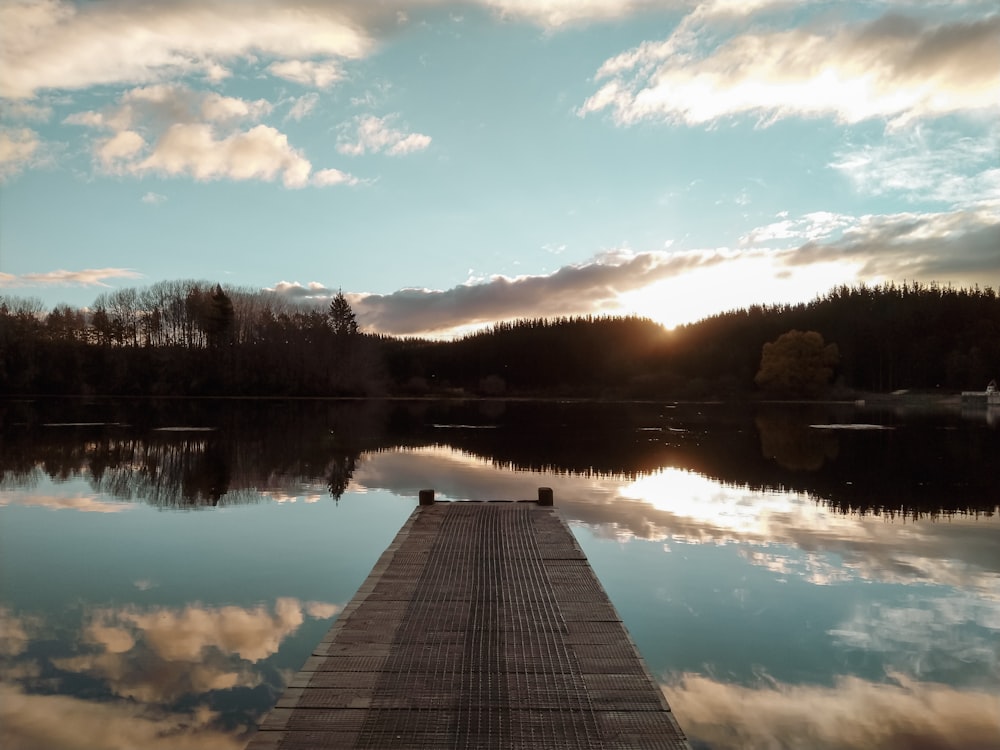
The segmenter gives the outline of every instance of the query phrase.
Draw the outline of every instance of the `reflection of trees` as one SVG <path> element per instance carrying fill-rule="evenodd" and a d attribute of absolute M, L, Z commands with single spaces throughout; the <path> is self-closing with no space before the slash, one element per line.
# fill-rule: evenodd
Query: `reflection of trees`
<path fill-rule="evenodd" d="M 150 402 L 132 406 L 108 403 L 84 406 L 78 403 L 42 404 L 16 428 L 4 430 L 4 450 L 0 455 L 0 484 L 21 487 L 39 479 L 38 471 L 56 480 L 83 478 L 97 491 L 116 497 L 163 507 L 198 507 L 259 502 L 262 491 L 314 484 L 324 476 L 335 496 L 344 493 L 362 450 L 371 448 L 384 420 L 384 406 L 378 402 L 271 402 L 258 404 L 243 402 Z M 44 426 L 56 422 L 64 426 Z"/>
<path fill-rule="evenodd" d="M 835 435 L 810 428 L 810 423 L 855 421 L 852 407 L 749 407 L 716 404 L 667 405 L 630 403 L 463 402 L 351 400 L 347 401 L 252 401 L 102 402 L 64 401 L 7 407 L 0 449 L 0 486 L 24 485 L 41 471 L 55 479 L 80 477 L 112 496 L 167 507 L 197 507 L 259 501 L 262 492 L 325 484 L 334 498 L 346 492 L 362 452 L 435 445 L 448 446 L 515 470 L 636 478 L 666 467 L 683 468 L 729 484 L 759 489 L 778 488 L 810 493 L 842 511 L 914 514 L 965 511 L 992 513 L 1000 496 L 1000 475 L 993 466 L 1000 451 L 1000 431 L 953 416 L 930 413 L 901 419 L 890 413 L 865 413 L 857 421 L 885 421 L 897 429 Z M 55 421 L 108 424 L 83 427 L 43 427 Z M 208 431 L 166 432 L 155 429 L 167 426 L 212 428 Z"/>
<path fill-rule="evenodd" d="M 826 461 L 836 459 L 839 449 L 837 438 L 827 432 L 823 432 L 810 427 L 810 422 L 815 423 L 820 421 L 824 418 L 818 415 L 810 421 L 808 414 L 803 415 L 785 410 L 762 412 L 755 417 L 755 423 L 759 434 L 762 455 L 766 458 L 772 459 L 784 468 L 801 471 L 815 471 L 822 467 Z M 813 408 L 812 412 L 819 411 Z"/>

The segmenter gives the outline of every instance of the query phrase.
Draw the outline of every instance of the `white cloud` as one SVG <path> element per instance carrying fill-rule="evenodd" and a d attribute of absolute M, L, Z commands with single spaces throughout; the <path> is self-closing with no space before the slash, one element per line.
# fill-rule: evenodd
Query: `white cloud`
<path fill-rule="evenodd" d="M 52 116 L 52 109 L 51 105 L 18 100 L 0 100 L 0 120 L 9 122 L 14 121 L 46 121 Z"/>
<path fill-rule="evenodd" d="M 227 64 L 261 55 L 284 59 L 317 57 L 356 59 L 369 54 L 374 44 L 362 21 L 374 11 L 364 4 L 269 0 L 247 3 L 240 0 L 207 0 L 203 2 L 139 3 L 117 0 L 81 4 L 57 0 L 17 0 L 0 4 L 0 95 L 9 98 L 28 98 L 43 89 L 79 89 L 102 84 L 148 83 L 197 73 L 218 81 L 228 75 Z"/>
<path fill-rule="evenodd" d="M 41 143 L 38 134 L 32 130 L 27 128 L 9 129 L 0 129 L 0 180 L 5 180 L 15 176 L 32 163 L 39 151 Z"/>
<path fill-rule="evenodd" d="M 350 140 L 342 140 L 337 147 L 340 152 L 349 155 L 361 155 L 367 153 L 384 153 L 394 156 L 402 155 L 426 149 L 431 144 L 431 137 L 420 133 L 409 133 L 394 128 L 389 124 L 395 116 L 382 117 L 364 116 L 355 119 L 356 135 Z"/>
<path fill-rule="evenodd" d="M 933 24 L 891 13 L 871 23 L 850 26 L 806 27 L 777 31 L 749 31 L 737 35 L 708 50 L 701 35 L 692 32 L 691 23 L 683 23 L 666 41 L 645 43 L 604 62 L 596 77 L 608 81 L 582 105 L 580 114 L 609 110 L 619 125 L 648 120 L 700 124 L 738 115 L 753 115 L 764 124 L 783 117 L 831 116 L 842 122 L 851 123 L 882 117 L 899 126 L 914 119 L 948 114 L 995 111 L 1000 97 L 1000 16 L 990 16 L 974 21 Z"/>
<path fill-rule="evenodd" d="M 936 201 L 958 206 L 970 206 L 987 203 L 1000 204 L 1000 127 L 994 126 L 990 132 L 982 136 L 965 136 L 944 132 L 925 131 L 921 128 L 887 134 L 879 143 L 840 151 L 830 166 L 848 178 L 860 193 L 870 195 L 896 194 L 909 201 Z"/>
<path fill-rule="evenodd" d="M 118 171 L 122 162 L 126 162 L 134 157 L 146 147 L 145 139 L 138 133 L 130 130 L 123 130 L 110 137 L 99 142 L 96 148 L 96 155 L 103 168 L 110 172 Z"/>
<path fill-rule="evenodd" d="M 312 164 L 299 152 L 290 146 L 286 135 L 269 126 L 258 125 L 248 131 L 218 137 L 208 124 L 177 124 L 169 127 L 145 158 L 129 165 L 129 170 L 136 174 L 155 173 L 171 176 L 190 176 L 199 181 L 207 181 L 219 179 L 275 181 L 279 176 L 286 188 L 300 188 L 308 184 Z"/>
<path fill-rule="evenodd" d="M 316 106 L 319 99 L 318 94 L 312 93 L 294 99 L 285 119 L 300 121 L 312 113 Z"/>
<path fill-rule="evenodd" d="M 754 229 L 739 238 L 740 247 L 750 247 L 791 240 L 800 242 L 815 241 L 826 238 L 855 224 L 855 217 L 829 212 L 812 212 L 791 220 L 784 212 L 778 221 Z"/>
<path fill-rule="evenodd" d="M 242 121 L 256 121 L 272 111 L 272 105 L 264 99 L 246 100 L 210 92 L 200 92 L 181 85 L 156 84 L 127 91 L 113 107 L 101 112 L 81 112 L 66 118 L 67 123 L 112 130 L 112 136 L 95 141 L 95 159 L 102 170 L 115 174 L 185 176 L 201 181 L 227 179 L 239 181 L 258 180 L 271 182 L 280 179 L 287 188 L 358 183 L 357 179 L 336 169 L 324 169 L 313 174 L 312 162 L 290 144 L 286 135 L 270 125 L 258 124 L 246 131 L 236 127 Z"/>
<path fill-rule="evenodd" d="M 38 273 L 29 273 L 18 276 L 9 274 L 4 277 L 0 277 L 0 286 L 18 287 L 19 286 L 108 286 L 104 282 L 110 279 L 132 279 L 141 278 L 142 274 L 131 269 L 117 268 L 102 268 L 100 269 L 84 269 L 76 271 L 60 270 Z"/>
<path fill-rule="evenodd" d="M 692 4 L 683 0 L 475 0 L 480 4 L 495 10 L 503 17 L 528 21 L 554 30 L 570 23 L 620 18 L 634 13 L 640 10 L 658 7 L 665 8 L 683 7 Z"/>
<path fill-rule="evenodd" d="M 359 184 L 360 180 L 349 174 L 332 168 L 317 171 L 313 176 L 311 180 L 312 185 L 320 187 L 330 186 L 343 184 L 346 185 L 354 185 Z"/>
<path fill-rule="evenodd" d="M 143 203 L 154 205 L 159 205 L 167 200 L 167 196 L 151 191 L 144 194 L 141 199 Z"/>
<path fill-rule="evenodd" d="M 321 62 L 313 61 L 289 60 L 272 63 L 267 69 L 272 75 L 300 84 L 323 89 L 328 88 L 344 78 L 344 73 L 338 64 L 334 61 L 325 61 Z"/>

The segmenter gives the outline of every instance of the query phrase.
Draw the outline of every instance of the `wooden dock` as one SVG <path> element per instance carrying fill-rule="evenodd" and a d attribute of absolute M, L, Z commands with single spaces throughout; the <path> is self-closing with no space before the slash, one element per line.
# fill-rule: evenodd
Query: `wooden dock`
<path fill-rule="evenodd" d="M 683 733 L 572 534 L 551 506 L 551 490 L 541 489 L 538 502 L 436 503 L 427 493 L 362 586 L 250 741 L 247 750 L 294 748 L 475 748 L 588 749 L 592 748 L 690 750 Z"/>

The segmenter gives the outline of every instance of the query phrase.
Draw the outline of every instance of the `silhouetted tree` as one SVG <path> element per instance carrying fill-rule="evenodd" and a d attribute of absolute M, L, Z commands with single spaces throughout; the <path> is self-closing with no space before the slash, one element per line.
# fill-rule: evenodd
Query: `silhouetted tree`
<path fill-rule="evenodd" d="M 338 336 L 352 336 L 357 334 L 359 330 L 355 315 L 351 307 L 342 292 L 339 292 L 330 304 L 328 315 L 333 332 Z"/>

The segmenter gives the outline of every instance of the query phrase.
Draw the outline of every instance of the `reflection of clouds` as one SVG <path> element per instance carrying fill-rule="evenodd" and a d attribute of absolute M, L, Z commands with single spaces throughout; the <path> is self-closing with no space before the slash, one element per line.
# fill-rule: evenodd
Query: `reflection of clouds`
<path fill-rule="evenodd" d="M 121 503 L 103 501 L 88 495 L 62 496 L 58 495 L 44 495 L 21 491 L 2 491 L 0 495 L 0 506 L 14 505 L 45 508 L 53 510 L 74 510 L 82 512 L 115 513 L 129 510 L 131 506 Z"/>
<path fill-rule="evenodd" d="M 794 572 L 818 584 L 851 578 L 897 583 L 927 582 L 968 588 L 985 597 L 996 597 L 1000 562 L 1000 548 L 996 543 L 999 517 L 954 516 L 944 521 L 925 519 L 892 522 L 877 516 L 845 515 L 804 493 L 767 491 L 723 484 L 686 469 L 666 468 L 635 479 L 519 471 L 441 446 L 367 454 L 354 477 L 354 489 L 383 489 L 414 497 L 421 488 L 434 488 L 441 497 L 457 499 L 526 499 L 535 497 L 537 486 L 552 486 L 559 511 L 570 520 L 584 523 L 603 536 L 708 544 L 742 543 L 765 551 L 771 557 L 750 560 L 774 568 L 782 544 L 807 552 L 806 560 L 787 563 Z M 836 554 L 843 561 L 835 565 L 828 558 Z"/>
<path fill-rule="evenodd" d="M 277 503 L 294 503 L 300 501 L 307 503 L 315 503 L 320 501 L 327 492 L 326 488 L 320 485 L 310 484 L 302 484 L 297 487 L 282 486 L 275 485 L 271 487 L 260 489 L 260 496 Z M 272 476 L 271 481 L 276 480 Z"/>
<path fill-rule="evenodd" d="M 66 696 L 26 694 L 15 686 L 0 683 L 0 745 L 8 750 L 125 750 L 140 748 L 147 750 L 238 750 L 245 742 L 234 732 L 225 732 L 211 727 L 218 717 L 215 713 L 203 708 L 190 713 L 153 713 L 147 707 L 130 702 L 94 702 Z"/>
<path fill-rule="evenodd" d="M 1000 682 L 1000 607 L 996 601 L 985 600 L 960 593 L 937 598 L 913 598 L 904 606 L 896 606 L 874 601 L 858 607 L 850 618 L 828 633 L 842 646 L 891 655 L 901 668 L 918 675 L 928 675 L 937 670 L 960 668 L 964 671 L 972 666 Z"/>
<path fill-rule="evenodd" d="M 664 691 L 686 734 L 716 750 L 742 750 L 746 748 L 808 748 L 812 750 L 897 750 L 901 748 L 984 750 L 996 748 L 1000 742 L 1000 714 L 997 710 L 1000 695 L 983 691 L 952 688 L 941 684 L 918 682 L 894 674 L 895 683 L 876 683 L 849 676 L 839 677 L 832 686 L 796 685 L 772 682 L 755 688 L 721 682 L 696 674 L 685 674 L 664 687 Z"/>
<path fill-rule="evenodd" d="M 36 617 L 23 614 L 16 614 L 6 607 L 0 607 L 0 657 L 15 657 L 26 651 L 34 632 L 40 627 L 40 620 Z"/>
<path fill-rule="evenodd" d="M 106 681 L 114 694 L 144 702 L 166 704 L 188 695 L 242 687 L 253 687 L 261 683 L 261 676 L 245 662 L 261 661 L 277 652 L 283 640 L 299 629 L 305 618 L 328 619 L 340 611 L 338 605 L 322 602 L 304 602 L 291 598 L 277 599 L 273 610 L 261 605 L 250 608 L 227 606 L 215 608 L 191 605 L 178 609 L 130 607 L 94 610 L 82 631 L 82 643 L 98 648 L 94 652 L 53 660 L 53 665 L 65 671 L 93 676 Z"/>
<path fill-rule="evenodd" d="M 302 603 L 292 598 L 279 598 L 272 613 L 264 604 L 253 608 L 226 606 L 217 608 L 189 605 L 179 610 L 167 608 L 141 609 L 137 607 L 97 610 L 83 633 L 86 641 L 100 645 L 107 651 L 113 653 L 131 649 L 132 633 L 164 660 L 195 662 L 200 660 L 207 649 L 214 648 L 223 653 L 236 655 L 247 661 L 257 662 L 277 652 L 282 641 L 298 629 L 307 614 L 317 618 L 316 611 L 336 613 L 336 605 L 321 603 Z"/>

